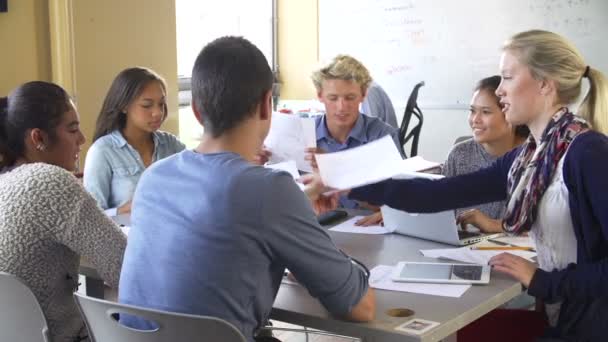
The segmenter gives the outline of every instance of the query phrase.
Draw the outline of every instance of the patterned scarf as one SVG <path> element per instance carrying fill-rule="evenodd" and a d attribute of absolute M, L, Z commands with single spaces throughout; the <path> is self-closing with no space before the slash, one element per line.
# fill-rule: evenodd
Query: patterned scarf
<path fill-rule="evenodd" d="M 573 139 L 579 134 L 585 132 L 589 129 L 586 121 L 569 112 L 567 108 L 561 108 L 552 118 L 545 130 L 538 145 L 531 135 L 515 160 L 509 172 L 507 186 L 508 192 L 506 213 L 503 222 L 503 230 L 508 233 L 517 234 L 530 230 L 537 217 L 538 205 L 544 193 L 551 182 L 557 166 Z"/>

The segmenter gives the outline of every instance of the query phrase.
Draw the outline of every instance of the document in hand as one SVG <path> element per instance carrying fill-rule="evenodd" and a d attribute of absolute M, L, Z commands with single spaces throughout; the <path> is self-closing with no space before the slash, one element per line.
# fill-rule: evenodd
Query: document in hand
<path fill-rule="evenodd" d="M 388 135 L 380 139 L 358 147 L 343 151 L 333 153 L 317 154 L 316 159 L 321 177 L 325 185 L 332 188 L 340 190 L 354 188 L 360 186 L 377 182 L 387 179 L 402 172 L 403 166 L 401 156 L 391 136 Z"/>
<path fill-rule="evenodd" d="M 295 160 L 298 169 L 307 172 L 312 172 L 312 168 L 309 162 L 304 160 L 305 150 L 307 148 L 316 147 L 316 136 L 315 123 L 314 119 L 304 118 L 294 115 L 279 113 L 273 113 L 270 130 L 264 144 L 272 153 L 270 163 L 276 163 L 291 160 Z"/>

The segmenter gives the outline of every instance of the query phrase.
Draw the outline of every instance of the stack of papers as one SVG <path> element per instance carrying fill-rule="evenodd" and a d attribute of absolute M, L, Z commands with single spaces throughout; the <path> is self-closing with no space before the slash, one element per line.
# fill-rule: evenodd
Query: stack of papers
<path fill-rule="evenodd" d="M 343 151 L 316 155 L 316 159 L 321 177 L 326 186 L 340 190 L 349 189 L 382 181 L 391 178 L 443 178 L 441 175 L 423 173 L 419 172 L 439 166 L 439 163 L 426 161 L 421 157 L 416 157 L 403 160 L 391 136 L 385 137 L 361 146 Z"/>
<path fill-rule="evenodd" d="M 372 288 L 394 291 L 415 293 L 457 298 L 462 296 L 472 285 L 440 284 L 414 283 L 396 282 L 391 280 L 391 275 L 395 266 L 379 265 L 370 270 L 370 274 L 369 283 Z"/>
<path fill-rule="evenodd" d="M 273 113 L 270 130 L 264 144 L 272 153 L 270 163 L 276 163 L 285 161 L 294 160 L 298 169 L 307 172 L 312 172 L 312 168 L 309 162 L 304 159 L 306 148 L 312 148 L 316 147 L 316 132 L 314 119 L 302 118 L 296 115 L 277 113 Z"/>
<path fill-rule="evenodd" d="M 468 247 L 441 249 L 437 249 L 421 250 L 420 251 L 424 256 L 434 258 L 440 258 L 454 260 L 462 262 L 487 265 L 490 259 L 496 255 L 506 252 L 519 256 L 531 261 L 536 256 L 535 252 L 519 250 L 512 250 L 508 251 L 500 250 L 472 250 L 470 246 L 466 246 Z"/>
<path fill-rule="evenodd" d="M 379 225 L 370 226 L 364 227 L 355 225 L 355 222 L 364 217 L 362 216 L 356 216 L 352 218 L 338 225 L 337 225 L 330 229 L 331 231 L 351 233 L 364 234 L 388 234 L 392 232 L 389 229 L 383 226 Z"/>

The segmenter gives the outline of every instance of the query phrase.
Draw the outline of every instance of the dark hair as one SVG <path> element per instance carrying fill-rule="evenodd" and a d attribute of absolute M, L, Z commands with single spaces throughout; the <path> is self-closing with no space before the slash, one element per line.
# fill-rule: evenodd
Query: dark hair
<path fill-rule="evenodd" d="M 255 106 L 259 104 L 264 94 L 272 88 L 273 75 L 266 59 L 261 51 L 249 41 L 241 37 L 228 36 L 217 39 L 205 46 L 197 57 L 192 73 L 192 96 L 193 102 L 200 115 L 199 121 L 213 137 L 217 137 L 232 129 L 252 114 Z"/>
<path fill-rule="evenodd" d="M 120 130 L 124 128 L 126 124 L 126 116 L 124 111 L 142 92 L 145 87 L 151 82 L 159 82 L 164 92 L 166 93 L 166 83 L 164 79 L 155 72 L 147 68 L 139 67 L 135 67 L 122 70 L 113 81 L 107 93 L 96 122 L 96 126 L 93 138 L 93 142 L 99 138 L 116 130 Z M 168 114 L 168 109 L 165 102 L 163 110 L 164 112 L 163 121 Z"/>
<path fill-rule="evenodd" d="M 27 131 L 36 128 L 40 129 L 48 134 L 51 145 L 56 138 L 55 130 L 60 123 L 64 114 L 70 110 L 70 97 L 65 90 L 56 84 L 39 81 L 24 83 L 15 89 L 6 97 L 0 98 L 0 153 L 2 157 L 0 166 L 12 166 L 16 160 L 25 155 L 25 138 Z"/>
<path fill-rule="evenodd" d="M 473 91 L 486 91 L 492 94 L 495 98 L 496 102 L 501 109 L 503 107 L 500 103 L 500 98 L 496 95 L 496 91 L 501 83 L 501 76 L 495 75 L 480 80 L 475 87 Z M 529 133 L 530 133 L 529 128 L 525 125 L 519 125 L 515 127 L 515 135 L 524 138 L 528 137 Z"/>

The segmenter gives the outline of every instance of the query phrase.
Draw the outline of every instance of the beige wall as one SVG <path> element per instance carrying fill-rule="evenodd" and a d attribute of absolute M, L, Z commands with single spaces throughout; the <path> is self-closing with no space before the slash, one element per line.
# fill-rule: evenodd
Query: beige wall
<path fill-rule="evenodd" d="M 132 66 L 143 66 L 151 68 L 163 76 L 168 84 L 169 116 L 162 129 L 178 134 L 177 87 L 177 71 L 175 15 L 175 0 L 170 0 L 72 0 L 75 60 L 75 95 L 80 112 L 83 130 L 88 139 L 87 147 L 93 134 L 95 121 L 106 93 L 113 79 L 122 69 Z"/>
<path fill-rule="evenodd" d="M 49 81 L 51 77 L 50 50 L 48 28 L 49 24 L 48 9 L 48 0 L 18 0 L 9 2 L 9 12 L 0 14 L 0 95 L 6 96 L 10 90 L 25 82 L 35 80 L 44 80 Z"/>
<path fill-rule="evenodd" d="M 308 100 L 316 97 L 315 90 L 310 79 L 310 74 L 318 66 L 318 0 L 279 0 L 278 7 L 279 33 L 278 37 L 280 77 L 282 83 L 281 94 L 281 99 L 288 100 Z"/>

